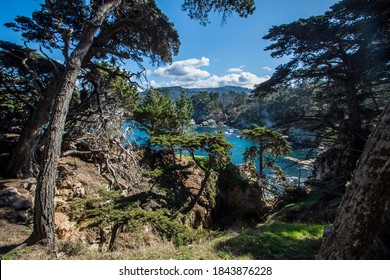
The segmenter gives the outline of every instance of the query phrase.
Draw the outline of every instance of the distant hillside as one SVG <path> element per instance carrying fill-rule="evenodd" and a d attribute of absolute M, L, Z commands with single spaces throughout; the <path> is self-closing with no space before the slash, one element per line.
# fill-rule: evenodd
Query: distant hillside
<path fill-rule="evenodd" d="M 178 99 L 183 91 L 186 93 L 187 97 L 191 97 L 201 92 L 217 92 L 221 94 L 225 94 L 230 92 L 241 93 L 243 92 L 249 95 L 251 92 L 251 90 L 247 88 L 240 87 L 234 86 L 227 86 L 215 88 L 185 88 L 178 86 L 174 86 L 176 87 L 165 87 L 157 88 L 158 90 L 163 91 L 168 91 L 170 94 L 172 99 L 174 100 Z"/>

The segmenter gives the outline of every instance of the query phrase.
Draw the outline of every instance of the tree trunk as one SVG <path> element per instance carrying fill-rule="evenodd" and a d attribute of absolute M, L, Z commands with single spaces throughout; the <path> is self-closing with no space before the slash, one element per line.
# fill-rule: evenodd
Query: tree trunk
<path fill-rule="evenodd" d="M 104 1 L 96 11 L 93 17 L 82 33 L 78 44 L 66 64 L 66 68 L 64 73 L 60 78 L 58 83 L 56 99 L 52 114 L 52 120 L 48 129 L 42 164 L 37 184 L 35 199 L 33 240 L 41 242 L 48 246 L 53 250 L 55 249 L 55 231 L 54 214 L 55 210 L 54 199 L 58 162 L 67 113 L 69 109 L 69 105 L 76 82 L 78 76 L 81 68 L 81 63 L 92 44 L 95 35 L 108 13 L 121 3 L 121 0 Z"/>
<path fill-rule="evenodd" d="M 362 154 L 353 175 L 351 183 L 347 185 L 346 192 L 334 223 L 332 231 L 322 244 L 317 257 L 319 259 L 365 259 L 381 225 L 386 206 L 390 198 L 390 102 L 384 112 L 376 128 L 373 132 L 365 146 Z"/>
<path fill-rule="evenodd" d="M 115 242 L 118 231 L 121 226 L 120 224 L 114 224 L 112 230 L 111 236 L 109 244 L 108 249 L 110 252 L 114 251 L 115 246 Z"/>
<path fill-rule="evenodd" d="M 9 164 L 7 174 L 12 177 L 17 178 L 25 178 L 34 176 L 33 165 L 36 151 L 42 132 L 44 125 L 48 124 L 53 105 L 55 98 L 55 90 L 52 89 L 56 84 L 56 80 L 52 80 L 46 92 L 51 94 L 46 94 L 44 99 L 41 99 L 38 103 L 36 109 L 32 111 L 24 126 L 16 147 Z"/>
<path fill-rule="evenodd" d="M 263 169 L 263 147 L 262 142 L 260 142 L 259 147 L 259 174 L 260 178 L 264 178 Z"/>

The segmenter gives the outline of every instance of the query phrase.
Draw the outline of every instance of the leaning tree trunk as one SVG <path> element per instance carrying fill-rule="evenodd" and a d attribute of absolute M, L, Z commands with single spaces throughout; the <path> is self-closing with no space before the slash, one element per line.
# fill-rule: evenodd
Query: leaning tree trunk
<path fill-rule="evenodd" d="M 33 177 L 33 165 L 36 151 L 42 132 L 43 128 L 49 121 L 50 116 L 55 98 L 56 91 L 52 89 L 56 86 L 56 82 L 53 78 L 46 92 L 51 94 L 45 94 L 45 98 L 40 100 L 37 105 L 37 108 L 32 111 L 24 126 L 16 147 L 11 157 L 7 172 L 10 177 L 19 178 Z"/>
<path fill-rule="evenodd" d="M 260 142 L 259 147 L 259 174 L 260 178 L 264 178 L 263 169 L 263 155 L 264 151 L 263 150 L 263 146 L 262 142 Z"/>
<path fill-rule="evenodd" d="M 121 0 L 104 1 L 96 11 L 90 22 L 85 28 L 80 37 L 79 42 L 66 64 L 66 68 L 58 83 L 56 99 L 52 114 L 52 120 L 48 129 L 42 164 L 38 180 L 35 198 L 34 217 L 34 228 L 32 236 L 32 240 L 41 242 L 53 250 L 55 249 L 55 229 L 54 214 L 55 210 L 54 199 L 58 162 L 67 113 L 69 109 L 69 105 L 76 82 L 78 76 L 81 68 L 81 62 L 92 45 L 94 37 L 107 15 L 121 3 Z"/>
<path fill-rule="evenodd" d="M 373 132 L 365 146 L 363 152 L 355 170 L 351 182 L 346 188 L 346 192 L 334 223 L 332 231 L 322 244 L 317 257 L 319 259 L 365 259 L 381 225 L 386 206 L 390 198 L 390 102 L 384 111 L 376 128 Z"/>

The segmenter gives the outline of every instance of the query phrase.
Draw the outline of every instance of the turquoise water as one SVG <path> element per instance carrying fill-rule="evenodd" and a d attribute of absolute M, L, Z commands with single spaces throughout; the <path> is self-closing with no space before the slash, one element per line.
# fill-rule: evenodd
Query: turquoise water
<path fill-rule="evenodd" d="M 230 150 L 232 157 L 232 163 L 237 164 L 243 164 L 243 158 L 242 154 L 246 148 L 256 145 L 254 142 L 239 137 L 237 130 L 221 126 L 218 127 L 199 127 L 195 128 L 195 131 L 201 133 L 213 133 L 219 130 L 224 132 L 225 136 L 229 143 L 231 143 L 234 147 Z M 299 176 L 303 179 L 309 177 L 311 174 L 311 168 L 308 166 L 299 164 L 284 157 L 277 157 L 276 160 L 276 165 L 280 166 L 291 180 L 295 182 L 299 180 Z M 302 160 L 313 158 L 315 154 L 311 150 L 307 149 L 295 149 L 287 155 L 290 157 Z M 272 172 L 269 170 L 264 170 L 268 175 L 272 175 Z M 198 155 L 207 155 L 206 153 L 198 152 Z"/>
<path fill-rule="evenodd" d="M 234 147 L 230 150 L 232 163 L 237 164 L 243 164 L 243 153 L 246 148 L 255 145 L 254 143 L 238 136 L 238 130 L 233 129 L 223 126 L 213 127 L 195 126 L 189 130 L 201 133 L 214 133 L 217 131 L 223 131 L 228 142 L 232 144 Z M 299 164 L 283 157 L 278 157 L 276 160 L 276 165 L 280 166 L 284 171 L 289 179 L 296 184 L 298 184 L 311 175 L 311 168 L 308 166 Z M 131 141 L 141 145 L 145 144 L 149 136 L 143 131 L 133 127 L 129 132 L 129 137 Z M 315 155 L 310 150 L 306 149 L 294 149 L 288 156 L 298 159 L 303 160 L 311 158 Z M 130 122 L 125 122 L 124 128 L 134 124 Z M 272 172 L 269 170 L 265 170 L 265 173 L 272 177 Z M 204 152 L 199 151 L 195 154 L 207 156 Z"/>

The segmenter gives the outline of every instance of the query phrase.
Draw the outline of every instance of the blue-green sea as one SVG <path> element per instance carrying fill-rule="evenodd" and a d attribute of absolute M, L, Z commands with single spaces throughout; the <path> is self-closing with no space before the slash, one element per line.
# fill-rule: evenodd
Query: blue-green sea
<path fill-rule="evenodd" d="M 216 126 L 212 127 L 204 126 L 193 126 L 189 130 L 200 133 L 214 133 L 218 131 L 222 131 L 229 143 L 233 144 L 233 148 L 230 150 L 232 163 L 235 164 L 243 164 L 243 153 L 246 148 L 255 145 L 254 143 L 242 138 L 238 134 L 239 130 L 230 128 L 225 126 Z M 311 167 L 307 165 L 299 164 L 283 156 L 276 158 L 276 165 L 280 166 L 284 171 L 289 180 L 297 184 L 301 182 L 311 175 Z M 293 149 L 288 156 L 296 159 L 303 160 L 309 159 L 315 157 L 315 152 L 311 149 Z M 147 140 L 148 136 L 146 133 L 141 130 L 134 128 L 131 133 L 132 141 L 142 145 Z M 265 170 L 266 174 L 272 177 L 272 171 L 268 170 Z M 198 150 L 197 155 L 207 155 L 207 154 Z M 125 126 L 125 127 L 131 124 L 129 121 Z"/>
<path fill-rule="evenodd" d="M 210 127 L 199 126 L 195 128 L 196 132 L 203 133 L 213 133 L 219 130 L 223 131 L 228 142 L 232 144 L 233 148 L 230 150 L 232 157 L 232 163 L 237 164 L 243 164 L 243 153 L 245 149 L 256 144 L 248 140 L 241 138 L 238 134 L 239 130 L 230 128 L 224 126 Z M 301 181 L 303 180 L 311 175 L 311 167 L 306 165 L 297 164 L 297 163 L 293 161 L 281 156 L 281 157 L 276 158 L 276 165 L 280 166 L 284 171 L 288 177 L 296 183 L 301 177 Z M 307 159 L 314 158 L 315 152 L 311 149 L 293 149 L 287 156 L 301 160 L 305 160 Z M 268 170 L 265 172 L 272 176 L 272 172 Z M 198 152 L 199 155 L 207 155 L 200 152 Z"/>

